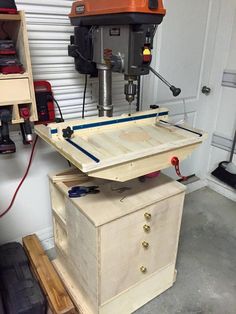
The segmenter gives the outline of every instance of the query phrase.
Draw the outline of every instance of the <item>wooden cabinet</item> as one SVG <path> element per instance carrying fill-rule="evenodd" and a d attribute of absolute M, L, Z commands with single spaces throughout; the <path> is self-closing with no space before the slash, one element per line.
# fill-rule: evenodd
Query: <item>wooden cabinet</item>
<path fill-rule="evenodd" d="M 173 285 L 175 278 L 175 267 L 185 190 L 182 185 L 161 174 L 160 178 L 150 179 L 142 183 L 137 179 L 124 183 L 120 183 L 85 177 L 68 181 L 65 175 L 61 180 L 54 180 L 54 176 L 50 176 L 55 240 L 57 252 L 56 268 L 63 279 L 77 306 L 83 313 L 122 314 L 131 313 Z M 89 195 L 75 199 L 69 199 L 67 195 L 70 186 L 81 185 L 98 185 L 101 192 L 95 195 Z"/>
<path fill-rule="evenodd" d="M 12 15 L 10 14 L 0 14 L 0 23 L 2 26 L 0 30 L 0 39 L 6 39 L 6 35 L 13 41 L 16 47 L 18 57 L 24 68 L 25 72 L 22 74 L 0 74 L 0 107 L 6 107 L 10 109 L 12 113 L 12 124 L 25 122 L 20 116 L 20 109 L 22 105 L 27 106 L 30 110 L 31 117 L 30 118 L 31 121 L 37 121 L 37 111 L 34 90 L 30 55 L 27 31 L 24 11 L 21 11 L 17 14 Z"/>

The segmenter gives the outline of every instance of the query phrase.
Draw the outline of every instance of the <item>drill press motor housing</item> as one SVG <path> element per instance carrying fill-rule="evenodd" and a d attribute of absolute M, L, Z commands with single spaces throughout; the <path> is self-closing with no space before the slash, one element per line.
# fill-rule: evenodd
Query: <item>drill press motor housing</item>
<path fill-rule="evenodd" d="M 73 4 L 70 16 L 71 22 L 75 27 L 75 33 L 71 40 L 71 44 L 69 47 L 69 55 L 75 58 L 76 69 L 82 74 L 88 74 L 92 76 L 99 76 L 99 116 L 112 116 L 113 111 L 111 89 L 112 72 L 123 73 L 127 83 L 124 89 L 127 101 L 131 104 L 134 100 L 137 91 L 137 87 L 134 83 L 140 76 L 149 74 L 150 70 L 149 68 L 152 58 L 153 40 L 156 32 L 157 26 L 161 23 L 166 12 L 163 6 L 162 0 L 136 0 L 129 1 L 125 0 L 115 1 L 103 0 L 99 1 L 95 0 L 91 0 L 83 1 L 79 0 Z"/>

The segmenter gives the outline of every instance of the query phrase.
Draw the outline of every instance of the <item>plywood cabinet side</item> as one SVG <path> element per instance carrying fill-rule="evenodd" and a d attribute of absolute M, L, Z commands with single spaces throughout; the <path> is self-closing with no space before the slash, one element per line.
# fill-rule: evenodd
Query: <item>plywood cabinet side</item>
<path fill-rule="evenodd" d="M 82 291 L 85 297 L 89 300 L 91 309 L 92 307 L 94 311 L 98 308 L 98 273 L 97 269 L 98 261 L 98 231 L 84 215 L 68 200 L 65 204 L 66 209 L 65 213 L 66 227 L 65 225 L 66 233 L 64 233 L 66 240 L 66 246 L 64 242 L 62 247 L 56 233 L 55 242 L 60 257 L 64 256 L 63 262 L 66 264 L 71 274 Z M 63 245 L 65 249 L 63 249 Z"/>
<path fill-rule="evenodd" d="M 21 18 L 21 31 L 17 41 L 17 47 L 25 66 L 26 66 L 26 72 L 28 73 L 29 85 L 31 100 L 31 121 L 37 121 L 38 119 L 37 109 L 36 104 L 35 93 L 33 79 L 32 69 L 30 52 L 28 35 L 26 21 L 24 10 L 20 12 Z"/>

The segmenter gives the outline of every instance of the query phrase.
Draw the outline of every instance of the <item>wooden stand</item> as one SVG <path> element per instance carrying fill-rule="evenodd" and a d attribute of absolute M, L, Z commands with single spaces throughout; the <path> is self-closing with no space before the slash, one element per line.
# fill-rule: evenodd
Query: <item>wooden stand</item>
<path fill-rule="evenodd" d="M 5 106 L 11 108 L 12 112 L 12 124 L 23 123 L 24 121 L 20 116 L 20 107 L 23 105 L 29 107 L 31 114 L 30 121 L 38 121 L 33 81 L 30 55 L 26 25 L 24 12 L 22 10 L 17 14 L 12 15 L 8 14 L 0 14 L 0 24 L 4 22 L 4 30 L 14 42 L 16 46 L 18 56 L 21 63 L 22 63 L 26 73 L 20 74 L 10 74 L 8 75 L 0 74 L 0 107 Z M 1 29 L 0 32 L 0 39 L 5 39 L 6 35 Z"/>
<path fill-rule="evenodd" d="M 124 183 L 112 182 L 99 179 L 92 179 L 84 176 L 72 177 L 71 173 L 63 173 L 56 176 L 51 176 L 50 180 L 55 242 L 57 253 L 57 259 L 54 264 L 74 302 L 81 313 L 88 314 L 127 314 L 134 311 L 173 285 L 176 275 L 175 268 L 185 189 L 182 185 L 163 175 L 158 178 L 146 180 L 143 184 L 137 179 Z M 68 198 L 68 190 L 75 185 L 98 185 L 100 190 L 99 194 L 72 199 Z M 66 178 L 67 174 L 71 177 L 69 182 Z"/>

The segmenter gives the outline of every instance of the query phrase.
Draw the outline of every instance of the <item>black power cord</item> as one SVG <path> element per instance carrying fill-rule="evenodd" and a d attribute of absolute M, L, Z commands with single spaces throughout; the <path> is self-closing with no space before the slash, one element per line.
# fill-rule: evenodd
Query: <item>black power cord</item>
<path fill-rule="evenodd" d="M 53 97 L 55 96 L 51 96 L 53 100 L 56 104 L 57 107 L 61 118 L 60 117 L 60 121 L 57 122 L 64 122 L 64 118 L 59 104 L 58 101 Z"/>
<path fill-rule="evenodd" d="M 82 114 L 82 119 L 86 118 L 85 117 L 85 112 L 86 96 L 87 86 L 88 80 L 88 76 L 86 73 L 85 78 L 84 91 L 83 95 L 83 99 Z"/>

